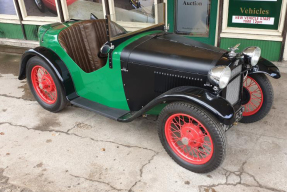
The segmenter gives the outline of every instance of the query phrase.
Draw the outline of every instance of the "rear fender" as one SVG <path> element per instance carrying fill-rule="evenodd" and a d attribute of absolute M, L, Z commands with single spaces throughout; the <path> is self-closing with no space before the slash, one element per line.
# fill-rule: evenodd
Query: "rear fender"
<path fill-rule="evenodd" d="M 22 80 L 26 78 L 26 67 L 28 60 L 35 56 L 37 56 L 41 58 L 49 64 L 54 71 L 58 78 L 62 83 L 66 92 L 66 95 L 68 100 L 72 100 L 78 97 L 72 78 L 68 69 L 64 63 L 61 59 L 55 52 L 50 49 L 43 47 L 37 47 L 37 48 L 26 51 L 23 55 L 21 60 L 19 76 L 17 79 Z"/>
<path fill-rule="evenodd" d="M 222 123 L 226 125 L 232 125 L 235 121 L 235 114 L 234 109 L 228 101 L 221 97 L 215 95 L 204 89 L 196 87 L 178 87 L 171 90 L 159 96 L 153 100 L 145 106 L 139 111 L 135 113 L 130 113 L 118 119 L 118 121 L 125 122 L 129 122 L 140 116 L 144 114 L 151 109 L 159 104 L 163 103 L 167 103 L 181 101 L 190 103 L 194 103 L 203 108 L 212 114 Z"/>
<path fill-rule="evenodd" d="M 271 62 L 268 60 L 261 57 L 257 65 L 250 70 L 249 73 L 249 74 L 262 73 L 266 74 L 276 79 L 279 79 L 281 76 L 279 69 Z"/>

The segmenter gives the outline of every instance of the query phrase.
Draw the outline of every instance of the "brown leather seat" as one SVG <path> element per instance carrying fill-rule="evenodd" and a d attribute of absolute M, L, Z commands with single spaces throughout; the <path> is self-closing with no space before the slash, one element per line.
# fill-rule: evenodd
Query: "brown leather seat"
<path fill-rule="evenodd" d="M 107 60 L 108 59 L 104 59 L 97 57 L 101 47 L 108 41 L 106 29 L 106 20 L 88 20 L 90 21 L 85 21 L 77 23 L 65 29 L 60 33 L 58 38 L 59 42 L 63 48 L 79 67 L 84 71 L 88 73 L 92 72 L 102 67 L 106 64 Z"/>

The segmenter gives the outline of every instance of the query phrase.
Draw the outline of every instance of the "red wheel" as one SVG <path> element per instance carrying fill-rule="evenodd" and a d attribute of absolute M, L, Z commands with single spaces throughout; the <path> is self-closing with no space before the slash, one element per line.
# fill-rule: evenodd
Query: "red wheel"
<path fill-rule="evenodd" d="M 244 106 L 245 110 L 243 113 L 243 116 L 250 116 L 255 114 L 261 109 L 263 102 L 263 94 L 262 90 L 260 86 L 252 77 L 248 76 L 247 77 L 243 84 L 244 88 L 245 99 L 246 99 Z"/>
<path fill-rule="evenodd" d="M 179 113 L 171 116 L 167 119 L 165 126 L 165 132 L 167 141 L 170 146 L 175 153 L 183 159 L 189 163 L 194 164 L 198 164 L 198 165 L 207 163 L 211 159 L 213 152 L 213 143 L 209 133 L 205 127 L 198 120 L 194 118 L 189 115 Z"/>
<path fill-rule="evenodd" d="M 55 83 L 53 79 L 47 70 L 41 66 L 37 65 L 32 68 L 31 77 L 32 83 L 35 90 L 38 95 L 45 103 L 49 104 L 53 104 L 56 102 L 57 98 L 57 91 Z"/>
<path fill-rule="evenodd" d="M 266 75 L 262 74 L 249 74 L 243 84 L 243 90 L 242 105 L 244 106 L 245 110 L 243 113 L 243 117 L 240 121 L 240 122 L 245 123 L 252 123 L 260 120 L 266 116 L 270 110 L 272 106 L 274 96 L 273 91 L 272 85 Z"/>
<path fill-rule="evenodd" d="M 43 60 L 36 56 L 33 57 L 27 62 L 26 71 L 27 80 L 31 91 L 35 98 L 42 107 L 49 111 L 53 112 L 57 112 L 62 110 L 66 106 L 67 102 L 65 91 L 63 85 L 59 80 L 53 69 Z"/>
<path fill-rule="evenodd" d="M 158 132 L 162 145 L 173 160 L 183 167 L 191 171 L 199 173 L 204 173 L 209 172 L 217 168 L 224 160 L 226 144 L 225 137 L 225 133 L 220 124 L 213 116 L 200 107 L 189 103 L 176 102 L 168 105 L 163 109 L 159 117 L 159 123 Z"/>

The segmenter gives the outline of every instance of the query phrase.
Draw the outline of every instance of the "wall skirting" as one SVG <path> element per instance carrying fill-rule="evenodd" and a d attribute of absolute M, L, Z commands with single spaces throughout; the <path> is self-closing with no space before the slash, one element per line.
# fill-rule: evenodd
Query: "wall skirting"
<path fill-rule="evenodd" d="M 241 43 L 239 51 L 241 51 L 245 48 L 251 46 L 257 46 L 261 48 L 262 52 L 262 57 L 272 61 L 278 61 L 280 58 L 281 46 L 282 42 L 278 41 L 274 41 L 256 40 L 247 39 L 229 38 L 221 38 L 221 40 L 220 47 L 224 49 L 229 49 L 227 48 L 232 47 L 239 43 Z"/>
<path fill-rule="evenodd" d="M 16 39 L 6 39 L 0 38 L 0 45 L 6 45 L 19 47 L 34 48 L 39 46 L 39 42 L 37 41 L 22 40 Z"/>

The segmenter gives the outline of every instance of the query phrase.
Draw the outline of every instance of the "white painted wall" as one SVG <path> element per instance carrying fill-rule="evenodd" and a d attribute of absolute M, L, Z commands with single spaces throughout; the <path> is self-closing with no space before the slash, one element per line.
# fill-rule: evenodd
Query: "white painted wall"
<path fill-rule="evenodd" d="M 287 60 L 287 37 L 286 37 L 285 48 L 284 48 L 284 55 L 283 55 L 283 60 L 285 60 L 286 61 Z M 287 35 L 286 35 L 287 36 Z"/>

